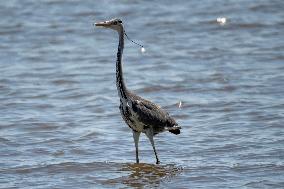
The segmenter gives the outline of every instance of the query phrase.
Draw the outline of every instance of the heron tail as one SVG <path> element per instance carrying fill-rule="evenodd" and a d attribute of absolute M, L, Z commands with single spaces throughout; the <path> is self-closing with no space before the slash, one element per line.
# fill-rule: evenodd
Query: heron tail
<path fill-rule="evenodd" d="M 180 131 L 181 127 L 179 126 L 175 126 L 171 127 L 168 127 L 165 129 L 172 133 L 176 135 L 180 134 Z"/>

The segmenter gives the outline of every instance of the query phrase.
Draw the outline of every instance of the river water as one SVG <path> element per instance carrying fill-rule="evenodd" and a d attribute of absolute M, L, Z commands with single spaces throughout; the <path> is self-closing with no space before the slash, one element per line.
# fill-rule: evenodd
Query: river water
<path fill-rule="evenodd" d="M 134 0 L 110 1 L 48 0 L 32 1 L 9 0 L 0 2 L 0 177 L 0 188 L 156 188 L 284 188 L 284 40 L 284 1 L 252 0 L 227 1 L 213 0 L 188 1 L 184 0 L 170 1 L 142 1 Z M 103 21 L 116 17 L 121 18 L 129 37 L 145 46 L 146 52 L 141 54 L 139 47 L 126 40 L 123 59 L 124 63 L 124 71 L 127 87 L 141 96 L 159 104 L 173 116 L 183 128 L 181 134 L 162 133 L 155 137 L 156 146 L 161 161 L 161 165 L 155 165 L 155 159 L 150 143 L 143 134 L 140 140 L 140 164 L 135 164 L 135 150 L 131 131 L 122 120 L 118 109 L 119 103 L 115 83 L 115 64 L 118 36 L 114 31 L 92 27 L 95 21 Z M 218 23 L 216 18 L 226 18 L 226 23 Z"/>

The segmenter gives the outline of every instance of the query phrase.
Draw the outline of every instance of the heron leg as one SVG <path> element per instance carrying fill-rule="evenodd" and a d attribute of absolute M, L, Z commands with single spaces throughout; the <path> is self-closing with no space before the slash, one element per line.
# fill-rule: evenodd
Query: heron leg
<path fill-rule="evenodd" d="M 136 163 L 139 163 L 138 150 L 138 144 L 139 140 L 140 132 L 139 132 L 132 130 L 133 132 L 133 136 L 135 144 L 136 154 Z"/>
<path fill-rule="evenodd" d="M 152 127 L 151 129 L 150 127 L 148 130 L 147 128 L 145 135 L 146 133 L 146 135 L 149 139 L 153 148 L 155 154 L 156 160 L 156 164 L 159 164 L 160 162 L 156 151 L 153 137 L 154 136 L 153 131 Z"/>

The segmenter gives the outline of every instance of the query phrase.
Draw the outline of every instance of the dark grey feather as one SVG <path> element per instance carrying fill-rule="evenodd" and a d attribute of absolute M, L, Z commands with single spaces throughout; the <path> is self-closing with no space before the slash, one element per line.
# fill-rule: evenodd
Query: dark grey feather
<path fill-rule="evenodd" d="M 145 125 L 153 127 L 154 133 L 156 134 L 163 131 L 166 127 L 169 128 L 176 126 L 178 126 L 177 122 L 164 110 L 160 107 L 155 104 L 132 93 L 129 94 L 132 104 L 133 111 L 138 115 L 138 117 L 139 121 L 145 124 Z M 175 134 L 178 133 L 177 129 L 172 128 L 177 131 L 172 132 Z"/>

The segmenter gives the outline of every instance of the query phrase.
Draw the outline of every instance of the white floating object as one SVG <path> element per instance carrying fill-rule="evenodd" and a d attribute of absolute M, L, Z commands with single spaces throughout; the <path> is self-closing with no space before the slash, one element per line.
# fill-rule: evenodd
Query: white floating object
<path fill-rule="evenodd" d="M 182 106 L 182 102 L 180 100 L 178 107 L 179 108 L 183 107 Z"/>
<path fill-rule="evenodd" d="M 219 17 L 215 20 L 221 25 L 224 25 L 226 23 L 227 19 L 224 17 Z"/>
<path fill-rule="evenodd" d="M 141 53 L 145 53 L 145 51 L 146 51 L 144 47 L 141 48 Z"/>

